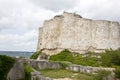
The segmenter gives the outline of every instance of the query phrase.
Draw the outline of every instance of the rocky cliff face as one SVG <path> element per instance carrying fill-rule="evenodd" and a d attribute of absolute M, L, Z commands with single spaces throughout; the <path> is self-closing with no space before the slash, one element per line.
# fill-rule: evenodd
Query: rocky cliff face
<path fill-rule="evenodd" d="M 59 15 L 54 17 L 53 19 L 45 21 L 43 27 L 39 29 L 39 34 L 37 50 L 38 51 L 42 50 L 41 51 L 47 54 L 49 54 L 51 55 L 59 52 L 60 51 L 64 49 L 68 49 L 73 52 L 84 53 L 88 51 L 100 52 L 105 50 L 106 49 L 111 49 L 109 48 L 116 49 L 120 48 L 120 24 L 117 22 L 108 21 L 104 20 L 94 20 L 82 18 L 80 15 L 74 13 L 70 13 L 64 12 L 63 15 Z"/>

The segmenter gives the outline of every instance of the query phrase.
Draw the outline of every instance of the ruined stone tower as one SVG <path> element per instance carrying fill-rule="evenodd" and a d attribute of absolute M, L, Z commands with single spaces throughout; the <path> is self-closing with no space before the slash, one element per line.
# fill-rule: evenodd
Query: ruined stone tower
<path fill-rule="evenodd" d="M 59 15 L 54 17 L 53 19 L 45 21 L 43 25 L 39 30 L 39 36 L 38 40 L 37 51 L 41 51 L 47 54 L 51 54 L 49 55 L 55 54 L 59 52 L 64 49 L 68 49 L 73 52 L 84 53 L 89 52 L 87 51 L 101 52 L 105 50 L 105 49 L 109 49 L 111 48 L 114 50 L 120 48 L 120 24 L 117 22 L 108 21 L 104 20 L 94 20 L 82 18 L 80 15 L 74 13 L 70 13 L 64 12 L 63 15 Z"/>

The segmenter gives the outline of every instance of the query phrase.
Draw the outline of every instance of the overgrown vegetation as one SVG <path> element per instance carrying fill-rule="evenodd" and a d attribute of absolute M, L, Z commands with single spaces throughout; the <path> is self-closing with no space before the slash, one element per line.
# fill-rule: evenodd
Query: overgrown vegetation
<path fill-rule="evenodd" d="M 40 70 L 40 72 L 41 72 L 43 76 L 48 77 L 55 78 L 53 79 L 64 78 L 69 78 L 73 80 L 95 80 L 93 78 L 95 77 L 92 75 L 82 73 L 78 73 L 70 71 L 63 69 L 43 69 L 45 70 Z"/>
<path fill-rule="evenodd" d="M 58 54 L 50 56 L 50 59 L 48 60 L 53 61 L 67 61 L 72 63 L 75 64 L 87 66 L 99 66 L 100 65 L 99 61 L 97 57 L 91 57 L 91 52 L 90 54 L 88 53 L 89 54 L 85 57 L 81 57 L 83 56 L 80 54 L 75 54 L 75 55 L 71 52 L 68 50 L 66 49 L 62 51 Z"/>
<path fill-rule="evenodd" d="M 30 56 L 30 59 L 37 59 L 38 57 L 41 53 L 41 51 L 38 51 L 34 53 Z"/>
<path fill-rule="evenodd" d="M 0 55 L 0 80 L 6 80 L 7 74 L 9 71 L 13 66 L 15 62 L 15 59 L 11 57 L 4 55 Z"/>
<path fill-rule="evenodd" d="M 48 59 L 48 55 L 44 54 L 46 53 L 41 53 L 41 51 L 36 51 L 38 52 L 34 52 L 30 57 L 30 59 L 37 59 L 40 54 L 40 57 L 38 58 L 43 59 L 47 60 Z"/>
<path fill-rule="evenodd" d="M 120 78 L 120 49 L 116 50 L 106 50 L 106 52 L 101 55 L 102 65 L 102 66 L 109 67 L 114 67 L 114 65 L 116 70 L 115 71 L 115 76 L 116 78 Z"/>
<path fill-rule="evenodd" d="M 107 78 L 109 74 L 110 76 L 111 72 L 103 70 L 99 71 L 96 75 L 95 73 L 94 80 L 109 80 Z"/>
<path fill-rule="evenodd" d="M 102 66 L 110 67 L 113 66 L 120 66 L 120 49 L 116 50 L 106 50 L 103 54 L 102 52 L 101 58 L 102 62 Z"/>
<path fill-rule="evenodd" d="M 52 61 L 67 61 L 72 63 L 75 64 L 87 66 L 96 66 L 111 67 L 118 66 L 115 71 L 115 76 L 118 78 L 120 78 L 120 49 L 116 50 L 107 50 L 103 53 L 100 54 L 101 58 L 96 57 L 92 56 L 92 53 L 90 52 L 86 54 L 88 55 L 83 57 L 81 54 L 74 54 L 68 50 L 66 49 L 64 50 L 59 53 L 55 55 L 52 55 L 49 60 Z"/>
<path fill-rule="evenodd" d="M 25 75 L 25 80 L 31 80 L 31 72 L 33 72 L 32 68 L 26 63 L 24 63 L 24 67 Z"/>
<path fill-rule="evenodd" d="M 87 56 L 84 57 L 80 54 L 75 54 L 75 55 L 71 52 L 68 50 L 66 49 L 64 50 L 59 53 L 55 55 L 50 56 L 50 59 L 48 60 L 53 61 L 66 61 L 71 62 L 75 64 L 83 65 L 88 66 L 102 66 L 107 67 L 120 66 L 120 49 L 116 50 L 107 50 L 99 56 L 101 56 L 101 59 L 100 59 L 97 57 L 91 55 L 94 54 L 90 52 L 85 55 Z"/>
<path fill-rule="evenodd" d="M 66 49 L 62 51 L 58 54 L 50 56 L 50 59 L 48 60 L 55 61 L 64 61 L 73 62 L 73 57 L 70 51 Z"/>
<path fill-rule="evenodd" d="M 115 77 L 120 79 L 120 66 L 116 66 L 115 69 L 116 67 L 115 73 Z"/>
<path fill-rule="evenodd" d="M 75 64 L 87 66 L 100 66 L 100 63 L 98 62 L 100 62 L 98 58 L 94 56 L 92 58 L 92 54 L 90 53 L 88 53 L 87 56 L 84 57 L 80 54 L 76 55 L 75 57 L 74 55 L 74 59 L 73 63 Z"/>

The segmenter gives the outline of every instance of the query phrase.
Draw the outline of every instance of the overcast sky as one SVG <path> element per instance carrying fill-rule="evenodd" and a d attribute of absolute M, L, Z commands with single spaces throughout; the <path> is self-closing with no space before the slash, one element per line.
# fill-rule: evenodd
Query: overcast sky
<path fill-rule="evenodd" d="M 120 22 L 120 0 L 0 0 L 0 50 L 11 51 L 34 51 L 36 50 L 38 34 L 38 28 L 41 27 L 44 21 L 44 20 L 49 19 L 56 15 L 64 13 L 63 12 L 63 11 L 72 12 L 76 12 L 76 13 L 81 15 L 82 17 L 89 18 L 97 20 L 98 19 L 103 20 L 109 20 L 116 21 Z"/>

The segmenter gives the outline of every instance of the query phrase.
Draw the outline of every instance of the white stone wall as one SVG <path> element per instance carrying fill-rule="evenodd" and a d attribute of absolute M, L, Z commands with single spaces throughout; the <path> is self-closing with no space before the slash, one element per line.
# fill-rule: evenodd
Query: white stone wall
<path fill-rule="evenodd" d="M 38 43 L 37 50 L 41 50 L 46 53 L 52 55 L 50 54 L 55 54 L 55 53 L 60 51 L 64 49 L 68 49 L 71 51 L 75 52 L 84 53 L 88 51 L 92 51 L 99 52 L 103 51 L 106 49 L 111 49 L 109 48 L 116 49 L 120 48 L 120 24 L 117 22 L 108 21 L 102 20 L 94 20 L 82 18 L 81 16 L 77 15 L 78 14 L 64 12 L 63 15 L 61 15 L 57 16 L 50 20 L 44 22 L 44 24 L 42 28 L 40 29 Z"/>
<path fill-rule="evenodd" d="M 115 68 L 109 68 L 105 67 L 107 68 L 102 67 L 98 67 L 86 66 L 78 65 L 74 64 L 72 65 L 71 65 L 67 67 L 66 68 L 66 69 L 71 71 L 80 72 L 87 73 L 94 74 L 102 70 L 109 71 L 112 73 L 114 72 Z"/>

